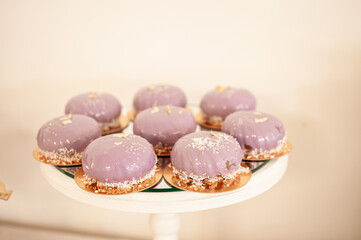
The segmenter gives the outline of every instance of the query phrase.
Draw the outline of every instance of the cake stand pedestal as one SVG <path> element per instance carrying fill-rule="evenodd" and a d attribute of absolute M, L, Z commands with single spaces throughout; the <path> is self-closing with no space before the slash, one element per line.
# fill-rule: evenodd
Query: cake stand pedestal
<path fill-rule="evenodd" d="M 244 201 L 254 197 L 266 191 L 276 184 L 283 176 L 287 168 L 288 160 L 288 155 L 270 161 L 264 166 L 252 175 L 250 182 L 240 189 L 228 192 L 213 194 L 188 192 L 186 191 L 161 192 L 141 192 L 123 195 L 100 195 L 87 192 L 79 188 L 73 179 L 59 171 L 53 166 L 41 164 L 41 172 L 49 183 L 60 192 L 73 199 L 98 207 L 127 212 L 150 213 L 150 225 L 154 233 L 153 240 L 174 240 L 178 239 L 178 233 L 180 226 L 180 218 L 179 213 L 190 212 L 211 209 L 226 206 Z M 167 186 L 162 179 L 161 185 Z"/>

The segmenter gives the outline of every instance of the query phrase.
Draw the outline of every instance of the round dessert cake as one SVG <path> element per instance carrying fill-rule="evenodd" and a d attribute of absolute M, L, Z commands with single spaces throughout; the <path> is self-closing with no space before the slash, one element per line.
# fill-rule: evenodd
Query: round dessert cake
<path fill-rule="evenodd" d="M 113 95 L 106 93 L 84 93 L 76 96 L 70 99 L 67 103 L 65 109 L 65 114 L 80 114 L 88 116 L 93 118 L 97 121 L 101 128 L 103 133 L 109 131 L 113 129 L 119 129 L 120 127 L 119 116 L 120 118 L 122 107 L 118 100 Z"/>
<path fill-rule="evenodd" d="M 133 103 L 134 110 L 136 114 L 139 112 L 148 108 L 156 106 L 169 105 L 181 107 L 185 107 L 187 103 L 186 97 L 183 91 L 179 88 L 174 86 L 168 85 L 154 85 L 143 88 L 137 92 L 134 98 Z"/>
<path fill-rule="evenodd" d="M 156 168 L 156 162 L 157 158 L 152 145 L 143 138 L 132 134 L 121 133 L 117 134 L 112 134 L 97 139 L 90 144 L 84 151 L 82 168 L 85 174 L 86 184 L 92 185 L 101 193 L 112 193 L 110 194 L 124 193 L 136 189 L 143 183 L 154 177 Z"/>
<path fill-rule="evenodd" d="M 195 131 L 196 129 L 196 123 L 192 114 L 184 108 L 173 106 L 163 106 L 157 107 L 158 106 L 146 109 L 138 114 L 135 119 L 133 125 L 133 130 L 134 134 L 138 135 L 144 138 L 154 146 L 155 151 L 157 155 L 169 155 L 171 150 L 173 146 L 177 140 L 185 135 Z"/>
<path fill-rule="evenodd" d="M 284 150 L 284 146 L 286 142 L 286 132 L 282 122 L 277 118 L 269 114 L 253 111 L 239 111 L 229 115 L 224 122 L 222 127 L 222 131 L 235 137 L 239 143 L 244 153 L 244 159 L 269 159 L 273 158 Z"/>
<path fill-rule="evenodd" d="M 97 122 L 92 118 L 82 115 L 67 115 L 53 119 L 44 124 L 39 130 L 37 136 L 37 143 L 38 147 L 34 152 L 34 156 L 40 161 L 51 164 L 60 165 L 66 165 L 81 164 L 82 154 L 85 148 L 95 139 L 101 136 L 101 131 Z"/>
<path fill-rule="evenodd" d="M 227 134 L 219 132 L 216 133 L 208 131 L 201 131 L 199 132 L 191 133 L 179 139 L 174 146 L 171 155 L 171 160 L 173 167 L 173 173 L 180 183 L 180 185 L 187 186 L 191 185 L 195 188 L 201 190 L 204 188 L 211 188 L 220 184 L 226 185 L 231 185 L 238 181 L 241 174 L 248 173 L 250 172 L 249 168 L 245 168 L 241 166 L 242 158 L 242 151 L 237 141 L 231 136 Z"/>
<path fill-rule="evenodd" d="M 225 87 L 225 88 L 218 86 L 216 89 L 209 92 L 202 98 L 200 106 L 203 119 L 203 121 L 211 125 L 213 125 L 217 128 L 220 127 L 226 117 L 230 114 L 236 111 L 241 110 L 255 110 L 256 106 L 256 100 L 252 93 L 247 90 L 238 88 Z"/>

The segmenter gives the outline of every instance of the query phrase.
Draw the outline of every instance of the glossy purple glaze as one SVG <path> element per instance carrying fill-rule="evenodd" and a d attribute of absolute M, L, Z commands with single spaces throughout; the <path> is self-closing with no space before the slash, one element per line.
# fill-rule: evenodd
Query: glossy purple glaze
<path fill-rule="evenodd" d="M 235 137 L 241 146 L 242 150 L 251 150 L 255 149 L 270 150 L 275 149 L 280 141 L 285 138 L 285 130 L 282 122 L 277 118 L 269 114 L 259 112 L 251 111 L 239 111 L 229 115 L 225 120 L 222 127 L 222 131 Z"/>
<path fill-rule="evenodd" d="M 174 86 L 168 85 L 153 85 L 151 86 L 145 87 L 138 91 L 135 96 L 133 102 L 133 106 L 136 112 L 139 112 L 148 108 L 155 106 L 170 105 L 174 106 L 185 107 L 187 102 L 186 97 L 183 91 L 179 88 Z"/>
<path fill-rule="evenodd" d="M 55 118 L 49 121 L 42 126 L 39 130 L 37 136 L 37 143 L 39 148 L 46 151 L 51 152 L 58 150 L 58 149 L 67 148 L 68 150 L 73 149 L 78 152 L 82 152 L 90 142 L 97 138 L 101 136 L 101 131 L 97 122 L 92 118 L 82 115 L 77 115 L 75 114 L 71 116 L 67 115 Z"/>
<path fill-rule="evenodd" d="M 80 114 L 89 116 L 93 118 L 100 123 L 105 123 L 110 122 L 121 114 L 121 105 L 117 99 L 113 95 L 106 93 L 85 93 L 76 96 L 70 99 L 66 105 L 65 112 L 67 114 Z"/>
<path fill-rule="evenodd" d="M 143 137 L 148 140 L 151 144 L 156 145 L 160 143 L 168 147 L 173 146 L 178 139 L 185 135 L 195 131 L 196 129 L 196 123 L 193 116 L 190 112 L 183 108 L 174 106 L 161 106 L 147 109 L 139 113 L 136 117 L 133 124 L 133 130 L 134 134 L 139 135 Z"/>
<path fill-rule="evenodd" d="M 228 115 L 236 111 L 241 110 L 255 110 L 256 106 L 256 100 L 252 93 L 247 90 L 243 89 L 235 88 L 226 88 L 216 87 L 218 88 L 209 92 L 202 98 L 200 106 L 201 109 L 204 114 L 210 117 L 213 116 L 218 116 L 224 118 Z"/>
<path fill-rule="evenodd" d="M 208 177 L 213 178 L 233 173 L 239 169 L 242 159 L 242 151 L 237 141 L 231 136 L 220 132 L 214 133 L 207 131 L 201 131 L 199 132 L 191 133 L 179 139 L 174 146 L 171 155 L 171 160 L 175 169 L 181 172 L 184 172 L 188 175 L 195 175 L 204 178 Z M 216 136 L 212 135 L 216 133 Z"/>
<path fill-rule="evenodd" d="M 83 154 L 83 164 L 82 162 L 83 169 L 87 176 L 97 180 L 98 181 L 104 183 L 121 183 L 144 177 L 156 164 L 156 156 L 153 147 L 142 137 L 131 134 L 112 134 L 97 139 L 90 144 L 85 150 Z"/>

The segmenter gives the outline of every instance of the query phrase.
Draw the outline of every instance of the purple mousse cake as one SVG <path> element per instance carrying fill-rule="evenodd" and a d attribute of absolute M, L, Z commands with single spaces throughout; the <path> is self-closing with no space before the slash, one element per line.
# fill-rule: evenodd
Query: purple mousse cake
<path fill-rule="evenodd" d="M 63 165 L 70 164 L 81 164 L 82 154 L 85 148 L 95 139 L 101 136 L 101 131 L 98 124 L 94 119 L 87 116 L 73 114 L 75 115 L 67 115 L 53 119 L 44 124 L 39 130 L 37 136 L 37 143 L 39 151 L 38 150 L 40 160 L 47 163 Z"/>
<path fill-rule="evenodd" d="M 173 146 L 178 139 L 196 130 L 196 123 L 192 114 L 184 108 L 173 106 L 161 106 L 159 107 L 155 106 L 155 107 L 146 109 L 138 114 L 135 119 L 133 125 L 133 130 L 134 134 L 138 135 L 144 138 L 153 145 L 155 150 L 157 154 L 169 154 Z"/>
<path fill-rule="evenodd" d="M 280 153 L 286 141 L 286 132 L 282 122 L 277 118 L 269 114 L 253 111 L 239 111 L 229 115 L 224 122 L 222 127 L 222 131 L 235 137 L 239 143 L 244 153 L 244 159 L 254 159 L 263 158 L 267 159 L 274 158 L 274 154 Z"/>
<path fill-rule="evenodd" d="M 202 98 L 200 106 L 202 112 L 204 116 L 204 120 L 210 124 L 221 125 L 226 117 L 230 114 L 236 111 L 241 110 L 255 110 L 256 106 L 256 100 L 252 93 L 247 90 L 238 88 L 225 87 L 225 88 L 218 86 L 216 89 L 209 92 Z"/>
<path fill-rule="evenodd" d="M 192 133 L 179 139 L 174 146 L 171 155 L 171 160 L 173 167 L 174 176 L 176 177 L 185 184 L 190 184 L 202 186 L 207 185 L 217 184 L 222 181 L 225 184 L 232 184 L 240 174 L 249 172 L 248 168 L 241 167 L 242 157 L 242 151 L 237 141 L 231 136 L 227 134 L 219 132 L 203 131 Z"/>
<path fill-rule="evenodd" d="M 65 110 L 65 114 L 79 114 L 88 116 L 93 118 L 97 121 L 101 128 L 104 133 L 112 129 L 120 128 L 119 118 L 121 113 L 122 107 L 118 100 L 113 95 L 106 93 L 84 93 L 76 96 L 70 99 L 66 105 Z"/>
<path fill-rule="evenodd" d="M 91 183 L 96 183 L 97 188 L 106 191 L 109 187 L 112 188 L 128 189 L 145 181 L 151 178 L 155 175 L 156 163 L 157 159 L 152 145 L 143 138 L 132 134 L 121 133 L 117 134 L 113 134 L 102 137 L 92 142 L 85 150 L 83 156 L 83 163 L 82 165 L 87 181 Z"/>
<path fill-rule="evenodd" d="M 137 92 L 134 98 L 133 102 L 133 106 L 136 114 L 139 112 L 148 108 L 156 106 L 169 105 L 181 107 L 185 107 L 187 103 L 186 97 L 183 91 L 179 88 L 174 86 L 168 85 L 153 85 L 141 89 Z"/>

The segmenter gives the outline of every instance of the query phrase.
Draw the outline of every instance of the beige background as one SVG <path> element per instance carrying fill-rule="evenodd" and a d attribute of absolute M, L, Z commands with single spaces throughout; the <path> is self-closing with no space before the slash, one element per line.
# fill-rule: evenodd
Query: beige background
<path fill-rule="evenodd" d="M 35 138 L 38 128 L 47 120 L 63 113 L 65 102 L 75 94 L 93 90 L 107 91 L 116 95 L 125 106 L 130 106 L 135 91 L 142 86 L 154 83 L 176 84 L 184 89 L 190 102 L 197 104 L 204 93 L 217 85 L 229 85 L 247 88 L 257 96 L 259 110 L 272 113 L 282 119 L 294 146 L 287 173 L 280 183 L 266 193 L 240 204 L 213 210 L 182 214 L 181 239 L 361 239 L 361 200 L 360 173 L 361 113 L 361 1 L 147 1 L 101 1 L 97 0 L 35 1 L 0 1 L 0 178 L 14 193 L 8 202 L 0 201 L 0 221 L 35 226 L 112 236 L 124 236 L 145 239 L 151 238 L 147 215 L 115 212 L 89 206 L 70 199 L 57 192 L 41 176 L 38 163 L 32 159 L 31 152 L 36 145 Z"/>

